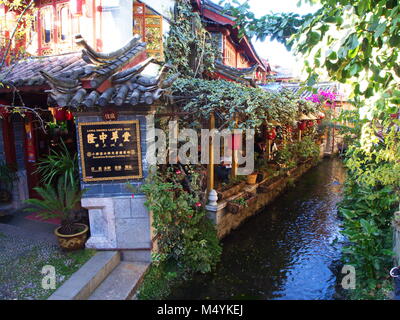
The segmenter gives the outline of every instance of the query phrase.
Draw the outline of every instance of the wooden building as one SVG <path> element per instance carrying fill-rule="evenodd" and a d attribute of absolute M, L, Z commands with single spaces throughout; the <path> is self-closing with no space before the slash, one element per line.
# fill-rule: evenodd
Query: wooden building
<path fill-rule="evenodd" d="M 15 187 L 13 207 L 18 207 L 26 198 L 36 196 L 33 188 L 39 184 L 40 178 L 36 172 L 38 160 L 49 153 L 55 142 L 50 135 L 42 130 L 43 124 L 28 108 L 35 111 L 46 121 L 53 121 L 59 108 L 83 105 L 105 107 L 109 102 L 125 104 L 134 102 L 150 104 L 159 98 L 159 92 L 143 90 L 134 100 L 132 96 L 135 86 L 143 86 L 143 83 L 130 83 L 126 77 L 133 67 L 140 71 L 146 68 L 158 84 L 162 83 L 162 72 L 159 66 L 163 60 L 163 39 L 168 33 L 174 1 L 135 0 L 36 0 L 32 26 L 27 33 L 14 42 L 11 49 L 16 61 L 9 58 L 0 70 L 0 82 L 5 85 L 0 87 L 1 127 L 0 159 L 17 168 L 19 179 Z M 221 7 L 208 0 L 202 1 L 192 0 L 193 10 L 199 12 L 206 27 L 218 44 L 221 54 L 216 63 L 216 72 L 209 77 L 216 79 L 223 79 L 253 86 L 264 83 L 271 68 L 257 54 L 248 38 L 239 38 L 238 31 L 234 26 L 234 18 L 224 13 Z M 3 5 L 0 9 L 0 32 L 2 43 L 6 44 L 16 24 L 20 12 L 13 12 Z M 76 135 L 72 115 L 60 115 L 68 130 L 65 139 L 72 148 L 76 148 Z M 7 107 L 21 107 L 21 113 L 8 112 Z M 129 88 L 120 85 L 123 79 Z M 135 33 L 136 38 L 130 40 Z"/>

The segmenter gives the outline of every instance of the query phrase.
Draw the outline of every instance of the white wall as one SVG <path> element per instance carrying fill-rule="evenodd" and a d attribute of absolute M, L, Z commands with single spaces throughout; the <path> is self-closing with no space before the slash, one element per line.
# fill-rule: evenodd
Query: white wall
<path fill-rule="evenodd" d="M 114 51 L 125 45 L 132 37 L 133 15 L 133 0 L 102 0 L 102 18 L 103 32 L 102 36 L 103 42 L 103 51 L 106 52 Z"/>

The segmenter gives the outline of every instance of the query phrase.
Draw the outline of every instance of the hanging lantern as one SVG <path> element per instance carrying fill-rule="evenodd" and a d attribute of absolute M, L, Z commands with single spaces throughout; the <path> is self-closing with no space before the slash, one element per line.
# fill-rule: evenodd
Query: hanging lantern
<path fill-rule="evenodd" d="M 64 108 L 54 108 L 54 110 L 53 114 L 54 118 L 58 121 L 65 121 L 66 119 L 66 110 L 65 112 Z"/>
<path fill-rule="evenodd" d="M 228 148 L 234 150 L 240 150 L 241 146 L 241 135 L 239 134 L 235 134 L 230 137 L 232 138 L 228 140 Z"/>
<path fill-rule="evenodd" d="M 274 140 L 276 138 L 277 134 L 276 129 L 274 128 L 270 128 L 272 129 L 268 130 L 267 135 L 267 139 L 270 140 Z"/>
<path fill-rule="evenodd" d="M 66 120 L 73 120 L 74 118 L 72 112 L 68 111 L 66 111 Z"/>
<path fill-rule="evenodd" d="M 307 123 L 307 127 L 313 127 L 314 125 L 314 121 L 312 120 L 308 120 Z"/>
<path fill-rule="evenodd" d="M 298 128 L 300 131 L 304 131 L 305 130 L 307 126 L 307 122 L 305 121 L 299 121 L 298 124 Z"/>
<path fill-rule="evenodd" d="M 393 119 L 397 119 L 399 117 L 399 113 L 393 113 L 395 114 L 390 114 L 390 117 Z"/>

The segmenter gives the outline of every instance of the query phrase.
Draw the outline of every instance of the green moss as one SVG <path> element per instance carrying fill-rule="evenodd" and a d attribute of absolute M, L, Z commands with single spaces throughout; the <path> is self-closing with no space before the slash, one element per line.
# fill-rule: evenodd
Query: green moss
<path fill-rule="evenodd" d="M 10 283 L 7 287 L 11 288 L 13 298 L 20 299 L 29 299 L 40 300 L 47 299 L 55 290 L 42 288 L 42 283 L 43 275 L 41 272 L 44 266 L 49 265 L 55 267 L 56 277 L 56 288 L 60 287 L 66 280 L 94 255 L 96 251 L 88 249 L 69 253 L 63 252 L 59 249 L 54 250 L 40 246 L 36 246 L 25 254 L 7 265 L 3 266 L 4 271 L 0 273 L 0 281 L 4 283 Z"/>

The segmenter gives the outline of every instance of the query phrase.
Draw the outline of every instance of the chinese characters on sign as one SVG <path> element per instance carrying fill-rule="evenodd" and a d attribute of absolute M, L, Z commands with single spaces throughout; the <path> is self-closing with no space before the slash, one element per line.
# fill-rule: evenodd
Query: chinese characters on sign
<path fill-rule="evenodd" d="M 87 182 L 94 181 L 134 179 L 138 179 L 142 178 L 142 168 L 140 142 L 140 129 L 138 120 L 133 120 L 129 121 L 78 123 L 81 156 L 83 181 Z"/>

